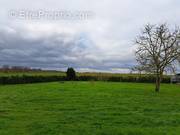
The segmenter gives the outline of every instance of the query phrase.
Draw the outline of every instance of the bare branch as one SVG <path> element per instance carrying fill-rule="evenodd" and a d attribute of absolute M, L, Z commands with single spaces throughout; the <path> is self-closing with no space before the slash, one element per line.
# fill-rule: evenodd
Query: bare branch
<path fill-rule="evenodd" d="M 140 36 L 137 37 L 136 40 L 135 44 L 139 46 L 138 47 L 135 54 L 136 54 L 136 59 L 139 64 L 140 67 L 141 65 L 141 69 L 139 66 L 138 68 L 147 72 L 152 72 L 156 74 L 158 79 L 158 75 L 163 75 L 163 72 L 167 71 L 169 69 L 174 69 L 174 67 L 173 63 L 176 61 L 180 61 L 180 30 L 177 26 L 174 31 L 172 31 L 168 28 L 167 24 L 156 25 L 152 25 L 148 24 L 144 28 Z M 160 77 L 159 81 L 161 78 L 161 76 Z"/>

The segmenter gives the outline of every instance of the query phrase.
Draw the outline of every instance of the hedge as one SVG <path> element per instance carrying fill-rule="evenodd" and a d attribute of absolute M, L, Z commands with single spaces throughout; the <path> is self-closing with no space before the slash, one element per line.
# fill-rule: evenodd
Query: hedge
<path fill-rule="evenodd" d="M 8 76 L 0 77 L 0 84 L 18 84 L 33 83 L 48 82 L 63 81 L 67 81 L 67 78 L 64 76 L 36 76 L 25 75 L 21 76 Z M 76 81 L 99 81 L 116 82 L 138 82 L 147 83 L 151 83 L 155 82 L 155 77 L 153 76 L 140 76 L 142 77 L 136 76 L 81 76 L 83 75 L 76 77 Z M 170 83 L 170 77 L 167 77 L 167 76 L 162 79 L 162 83 Z"/>
<path fill-rule="evenodd" d="M 33 83 L 47 82 L 62 81 L 66 80 L 67 79 L 63 76 L 30 76 L 24 75 L 22 76 L 8 76 L 0 77 L 0 84 L 18 84 Z"/>
<path fill-rule="evenodd" d="M 154 83 L 156 80 L 155 76 L 149 75 L 150 76 L 146 75 L 148 76 L 111 76 L 113 77 L 109 76 L 100 76 L 102 77 L 98 76 L 80 76 L 76 79 L 79 81 L 100 81 L 115 82 L 135 82 L 139 83 L 137 82 L 142 83 Z M 162 83 L 168 83 L 172 82 L 169 80 L 171 80 L 169 76 L 167 76 L 162 79 Z"/>

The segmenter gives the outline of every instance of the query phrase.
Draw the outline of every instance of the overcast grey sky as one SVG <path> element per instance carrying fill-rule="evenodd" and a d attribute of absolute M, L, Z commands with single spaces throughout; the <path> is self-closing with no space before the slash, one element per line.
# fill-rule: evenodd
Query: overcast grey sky
<path fill-rule="evenodd" d="M 0 0 L 0 65 L 8 64 L 9 65 L 28 66 L 36 68 L 53 69 L 65 69 L 70 66 L 75 68 L 80 71 L 99 71 L 122 72 L 129 72 L 128 68 L 130 68 L 135 64 L 134 51 L 135 47 L 133 43 L 134 38 L 139 34 L 140 30 L 145 24 L 150 23 L 154 24 L 167 22 L 171 27 L 180 24 L 180 0 L 98 0 L 28 0 Z M 11 16 L 10 12 L 15 11 L 17 12 L 22 11 L 69 11 L 72 13 L 79 11 L 84 13 L 86 11 L 92 15 L 85 19 L 72 18 L 68 19 L 61 19 L 55 20 L 51 18 L 20 18 L 16 16 Z"/>

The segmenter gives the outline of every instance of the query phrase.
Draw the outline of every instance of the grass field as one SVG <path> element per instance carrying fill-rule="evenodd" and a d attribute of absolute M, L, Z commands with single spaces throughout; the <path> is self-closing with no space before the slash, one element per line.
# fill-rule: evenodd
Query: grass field
<path fill-rule="evenodd" d="M 92 82 L 65 82 L 45 83 L 37 84 L 15 85 L 0 85 L 0 135 L 180 135 L 180 86 L 178 85 L 163 84 L 160 93 L 154 93 L 154 84 L 122 83 Z"/>
<path fill-rule="evenodd" d="M 36 76 L 55 76 L 53 75 L 61 76 L 65 76 L 66 75 L 65 72 L 51 71 L 20 71 L 18 72 L 14 71 L 4 72 L 0 71 L 0 77 L 5 76 L 21 76 L 25 75 Z"/>

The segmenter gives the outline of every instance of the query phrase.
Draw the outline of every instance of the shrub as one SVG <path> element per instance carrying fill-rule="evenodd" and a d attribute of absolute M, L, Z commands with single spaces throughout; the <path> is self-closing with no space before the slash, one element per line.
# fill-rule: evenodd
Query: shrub
<path fill-rule="evenodd" d="M 102 75 L 104 76 L 96 75 L 87 75 L 83 74 L 76 77 L 76 74 L 74 70 L 73 74 L 71 74 L 69 72 L 71 72 L 73 71 L 68 71 L 68 72 L 68 76 L 70 74 L 70 77 L 63 76 L 57 75 L 48 76 L 44 75 L 27 75 L 17 76 L 19 75 L 13 76 L 0 76 L 0 84 L 15 84 L 32 83 L 47 82 L 64 81 L 69 80 L 86 81 L 99 81 L 116 82 L 131 82 L 148 83 L 154 83 L 155 81 L 155 76 L 151 75 L 146 75 L 140 76 L 136 75 L 132 76 L 128 75 L 110 76 Z M 162 83 L 170 83 L 170 76 L 164 76 L 162 80 Z"/>
<path fill-rule="evenodd" d="M 30 76 L 24 75 L 22 76 L 8 76 L 0 77 L 0 84 L 19 84 L 32 83 L 47 82 L 60 81 L 64 81 L 65 79 L 65 77 L 63 76 Z"/>
<path fill-rule="evenodd" d="M 68 68 L 66 74 L 67 80 L 71 81 L 76 80 L 76 73 L 74 69 L 72 68 Z"/>

